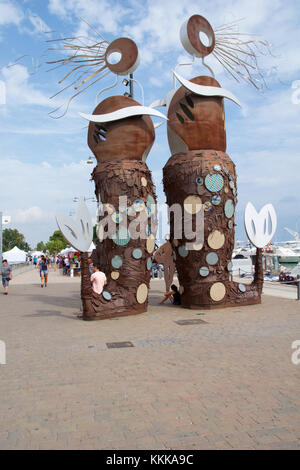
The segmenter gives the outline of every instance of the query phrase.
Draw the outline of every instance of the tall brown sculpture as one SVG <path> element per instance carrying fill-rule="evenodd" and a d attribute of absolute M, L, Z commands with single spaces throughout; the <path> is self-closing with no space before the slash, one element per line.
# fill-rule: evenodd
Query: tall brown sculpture
<path fill-rule="evenodd" d="M 250 286 L 230 281 L 232 267 L 231 258 L 234 245 L 234 215 L 237 202 L 236 168 L 226 151 L 226 138 L 224 104 L 224 96 L 234 100 L 229 92 L 221 88 L 217 80 L 209 76 L 200 76 L 188 81 L 174 73 L 183 84 L 174 94 L 168 107 L 168 138 L 172 155 L 163 169 L 163 181 L 168 205 L 180 204 L 184 215 L 195 217 L 197 212 L 204 209 L 204 235 L 203 244 L 195 243 L 192 249 L 187 249 L 187 244 L 192 242 L 184 233 L 181 239 L 174 238 L 175 220 L 171 213 L 171 241 L 176 257 L 176 265 L 180 284 L 183 288 L 182 305 L 191 308 L 215 308 L 260 303 L 263 278 L 261 258 L 261 250 L 257 250 L 257 259 L 255 279 Z M 185 39 L 181 41 L 203 58 L 214 50 L 215 36 L 210 24 L 202 17 L 194 14 L 184 26 L 182 33 Z M 200 32 L 205 32 L 210 39 L 210 47 L 205 47 L 199 38 Z"/>

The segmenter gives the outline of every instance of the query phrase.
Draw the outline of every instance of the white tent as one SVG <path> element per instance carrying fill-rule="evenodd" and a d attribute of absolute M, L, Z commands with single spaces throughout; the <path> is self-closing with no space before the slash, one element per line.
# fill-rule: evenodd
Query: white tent
<path fill-rule="evenodd" d="M 68 248 L 66 248 L 62 250 L 59 254 L 63 256 L 65 256 L 70 253 L 74 253 L 77 251 L 72 247 Z"/>
<path fill-rule="evenodd" d="M 26 262 L 26 258 L 27 252 L 20 250 L 16 245 L 13 249 L 4 253 L 3 254 L 3 259 L 8 261 L 8 263 L 13 264 L 25 263 Z"/>
<path fill-rule="evenodd" d="M 36 252 L 32 252 L 31 255 L 33 257 L 39 257 L 45 254 L 41 251 L 34 251 Z"/>
<path fill-rule="evenodd" d="M 96 247 L 94 243 L 92 242 L 88 250 L 88 253 L 92 253 L 93 250 L 97 248 Z"/>

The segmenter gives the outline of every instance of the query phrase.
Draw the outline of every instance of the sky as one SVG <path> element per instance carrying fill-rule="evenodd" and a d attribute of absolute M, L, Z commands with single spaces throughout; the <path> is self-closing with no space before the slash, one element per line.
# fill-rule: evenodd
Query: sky
<path fill-rule="evenodd" d="M 213 0 L 209 2 L 189 0 L 129 0 L 123 1 L 109 0 L 0 0 L 0 211 L 12 217 L 12 227 L 20 230 L 33 249 L 38 241 L 46 241 L 56 228 L 55 214 L 68 214 L 76 209 L 75 196 L 94 197 L 94 184 L 89 180 L 93 166 L 86 163 L 91 153 L 87 145 L 86 122 L 79 116 L 78 112 L 91 113 L 95 107 L 97 92 L 113 83 L 115 77 L 110 75 L 72 102 L 67 114 L 61 119 L 50 118 L 49 113 L 71 95 L 49 98 L 61 89 L 58 82 L 63 76 L 60 70 L 49 71 L 44 54 L 49 45 L 46 41 L 57 37 L 95 34 L 82 18 L 110 42 L 119 37 L 129 37 L 137 43 L 142 62 L 133 77 L 143 85 L 145 105 L 166 96 L 173 86 L 172 71 L 177 63 L 189 62 L 190 58 L 181 45 L 179 34 L 181 24 L 193 14 L 204 15 L 214 28 L 231 21 L 240 20 L 239 31 L 257 35 L 273 44 L 271 56 L 263 56 L 259 63 L 266 73 L 268 87 L 261 93 L 244 83 L 238 83 L 229 77 L 212 57 L 207 59 L 222 87 L 234 93 L 242 103 L 242 109 L 226 99 L 227 152 L 235 163 L 238 177 L 238 203 L 236 215 L 236 240 L 246 240 L 242 217 L 247 203 L 251 201 L 258 211 L 267 203 L 272 203 L 277 211 L 278 225 L 274 240 L 279 241 L 291 239 L 284 226 L 300 232 L 300 51 L 300 13 L 298 0 Z M 164 205 L 165 199 L 162 184 L 162 168 L 170 157 L 165 123 L 156 130 L 156 139 L 147 160 L 156 186 L 159 203 Z M 188 78 L 207 74 L 200 61 L 196 60 L 193 66 L 182 67 L 179 73 Z M 127 90 L 121 82 L 117 87 L 102 94 L 103 99 L 111 95 L 124 94 Z M 96 211 L 96 204 L 90 200 L 86 202 L 94 218 Z M 142 96 L 139 86 L 135 86 L 135 99 L 141 102 Z M 167 229 L 164 223 L 160 231 L 161 238 Z"/>

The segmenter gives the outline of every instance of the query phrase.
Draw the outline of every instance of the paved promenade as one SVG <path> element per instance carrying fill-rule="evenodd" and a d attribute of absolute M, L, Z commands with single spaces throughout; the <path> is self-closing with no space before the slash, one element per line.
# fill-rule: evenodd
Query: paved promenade
<path fill-rule="evenodd" d="M 6 343 L 8 364 L 0 366 L 0 449 L 300 449 L 300 367 L 292 364 L 292 343 L 300 338 L 300 302 L 264 295 L 262 305 L 214 311 L 192 311 L 170 306 L 158 306 L 164 284 L 158 280 L 152 281 L 149 311 L 141 315 L 97 322 L 84 322 L 75 317 L 79 310 L 79 279 L 64 278 L 57 273 L 51 272 L 48 289 L 40 289 L 38 272 L 32 271 L 16 277 L 10 288 L 9 296 L 0 295 L 0 339 Z M 133 347 L 108 349 L 107 342 L 132 342 Z M 203 321 L 192 325 L 177 324 L 181 320 Z"/>

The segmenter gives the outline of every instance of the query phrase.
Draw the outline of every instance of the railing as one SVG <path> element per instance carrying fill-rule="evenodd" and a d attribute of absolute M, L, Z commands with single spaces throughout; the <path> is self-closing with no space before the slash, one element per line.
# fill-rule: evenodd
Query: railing
<path fill-rule="evenodd" d="M 25 263 L 22 263 L 18 264 L 10 264 L 10 266 L 14 275 L 15 276 L 23 273 L 34 269 L 34 266 L 30 264 Z M 2 278 L 1 269 L 0 271 L 0 275 Z"/>

